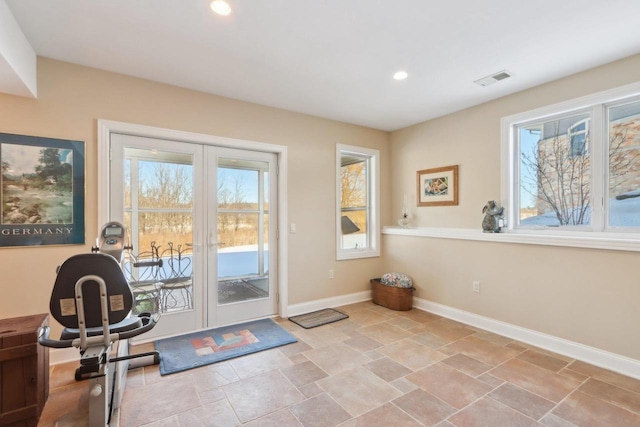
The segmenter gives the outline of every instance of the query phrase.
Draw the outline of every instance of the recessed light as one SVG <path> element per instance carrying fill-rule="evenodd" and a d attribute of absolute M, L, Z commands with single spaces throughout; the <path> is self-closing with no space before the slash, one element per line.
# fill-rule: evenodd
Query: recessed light
<path fill-rule="evenodd" d="M 393 76 L 394 79 L 397 80 L 403 80 L 407 78 L 408 77 L 408 73 L 405 71 L 397 71 Z"/>
<path fill-rule="evenodd" d="M 213 0 L 210 5 L 212 10 L 216 13 L 220 15 L 226 16 L 230 14 L 231 12 L 231 8 L 229 4 L 225 1 L 223 0 Z"/>

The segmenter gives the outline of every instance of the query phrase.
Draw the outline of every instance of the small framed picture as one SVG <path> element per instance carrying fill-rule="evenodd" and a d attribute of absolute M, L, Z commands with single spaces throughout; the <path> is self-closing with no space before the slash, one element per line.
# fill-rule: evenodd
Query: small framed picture
<path fill-rule="evenodd" d="M 417 172 L 417 206 L 435 206 L 458 205 L 458 165 L 422 170 Z"/>

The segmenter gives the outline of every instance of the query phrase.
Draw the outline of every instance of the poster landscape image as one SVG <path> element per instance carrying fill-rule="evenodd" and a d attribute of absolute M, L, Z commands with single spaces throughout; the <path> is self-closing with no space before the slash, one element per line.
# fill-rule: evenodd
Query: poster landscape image
<path fill-rule="evenodd" d="M 2 143 L 0 147 L 0 157 L 2 161 L 1 189 L 2 211 L 1 223 L 5 225 L 26 224 L 73 224 L 73 150 L 30 145 L 22 145 Z"/>

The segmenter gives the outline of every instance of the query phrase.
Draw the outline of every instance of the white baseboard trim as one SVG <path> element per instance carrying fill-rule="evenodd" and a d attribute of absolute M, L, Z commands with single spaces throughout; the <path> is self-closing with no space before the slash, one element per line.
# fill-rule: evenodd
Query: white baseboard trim
<path fill-rule="evenodd" d="M 326 308 L 330 308 L 371 300 L 371 291 L 363 291 L 361 292 L 317 300 L 307 302 L 288 306 L 287 311 L 288 317 L 308 313 Z"/>
<path fill-rule="evenodd" d="M 640 360 L 630 358 L 564 339 L 479 315 L 419 298 L 414 298 L 414 307 L 419 309 L 470 325 L 550 351 L 634 378 L 640 379 Z"/>
<path fill-rule="evenodd" d="M 78 361 L 80 360 L 80 354 L 78 348 L 70 347 L 71 348 L 54 349 L 50 349 L 49 356 L 49 364 L 54 365 L 71 362 Z"/>

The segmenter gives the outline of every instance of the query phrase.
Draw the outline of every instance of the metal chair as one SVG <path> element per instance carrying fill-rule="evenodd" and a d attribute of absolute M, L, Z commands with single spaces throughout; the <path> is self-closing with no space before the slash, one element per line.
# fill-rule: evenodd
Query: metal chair
<path fill-rule="evenodd" d="M 163 312 L 189 309 L 193 308 L 192 291 L 192 250 L 190 245 L 175 244 L 168 242 L 168 249 L 163 251 L 161 257 L 164 264 L 161 270 L 161 304 Z"/>

